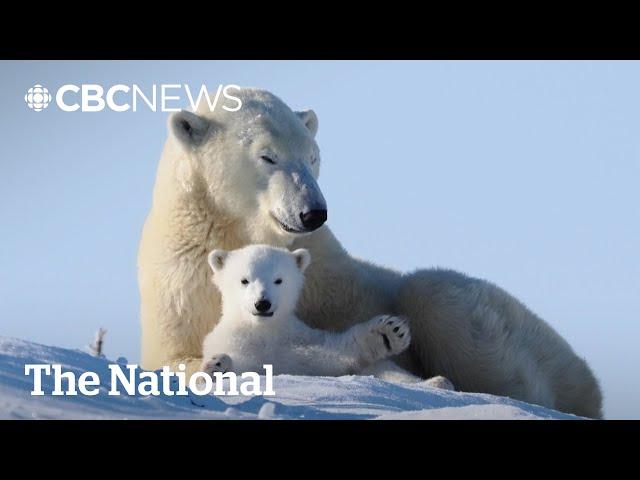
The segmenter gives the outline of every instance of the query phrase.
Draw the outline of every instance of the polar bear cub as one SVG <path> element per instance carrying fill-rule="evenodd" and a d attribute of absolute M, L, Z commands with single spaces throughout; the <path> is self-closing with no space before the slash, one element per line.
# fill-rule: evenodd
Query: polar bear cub
<path fill-rule="evenodd" d="M 344 332 L 336 333 L 311 328 L 296 317 L 295 309 L 304 281 L 304 272 L 312 259 L 306 248 L 293 251 L 262 245 L 252 245 L 234 251 L 213 250 L 207 258 L 213 272 L 213 281 L 222 294 L 222 316 L 218 324 L 205 338 L 203 344 L 203 360 L 200 370 L 208 373 L 232 371 L 236 373 L 261 370 L 264 364 L 272 364 L 274 374 L 337 376 L 368 372 L 376 374 L 376 364 L 392 364 L 381 360 L 403 352 L 410 344 L 410 333 L 407 320 L 389 315 L 382 315 L 355 326 Z"/>

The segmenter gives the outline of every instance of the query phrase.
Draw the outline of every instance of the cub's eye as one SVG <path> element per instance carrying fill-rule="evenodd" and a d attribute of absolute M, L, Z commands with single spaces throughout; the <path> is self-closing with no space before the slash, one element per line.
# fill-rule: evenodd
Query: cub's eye
<path fill-rule="evenodd" d="M 245 278 L 244 277 L 241 281 L 241 283 L 244 285 L 246 285 L 250 282 Z"/>
<path fill-rule="evenodd" d="M 275 165 L 276 162 L 268 156 L 264 155 L 263 154 L 260 158 L 264 161 L 270 164 Z"/>
<path fill-rule="evenodd" d="M 273 282 L 277 285 L 278 285 L 282 284 L 283 280 L 280 278 L 277 279 Z"/>

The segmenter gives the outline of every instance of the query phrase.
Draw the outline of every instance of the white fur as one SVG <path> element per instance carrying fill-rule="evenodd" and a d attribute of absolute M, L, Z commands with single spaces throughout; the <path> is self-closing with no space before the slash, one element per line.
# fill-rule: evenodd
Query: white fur
<path fill-rule="evenodd" d="M 203 341 L 221 316 L 220 295 L 211 283 L 207 255 L 213 249 L 233 250 L 256 242 L 288 248 L 307 248 L 314 260 L 305 273 L 306 281 L 298 307 L 298 316 L 310 327 L 342 332 L 379 314 L 392 313 L 409 319 L 413 340 L 410 348 L 394 360 L 401 367 L 423 378 L 444 374 L 458 389 L 504 395 L 583 416 L 600 417 L 602 400 L 599 386 L 589 367 L 554 330 L 512 296 L 488 282 L 445 270 L 422 270 L 407 275 L 354 258 L 345 251 L 326 225 L 307 235 L 287 232 L 275 221 L 273 215 L 291 227 L 299 228 L 299 211 L 324 203 L 317 181 L 321 157 L 314 136 L 319 125 L 315 113 L 294 112 L 275 96 L 262 90 L 241 89 L 242 109 L 236 112 L 198 110 L 196 120 L 184 113 L 174 115 L 170 121 L 170 133 L 159 165 L 152 206 L 143 231 L 139 254 L 139 276 L 142 316 L 142 361 L 145 368 L 155 369 L 167 364 L 187 363 L 190 372 L 200 368 Z M 263 154 L 274 158 L 276 166 L 261 160 Z M 345 209 L 349 206 L 329 205 L 328 210 Z M 181 129 L 185 122 L 190 123 L 190 129 Z M 376 236 L 390 233 L 370 232 Z"/>
<path fill-rule="evenodd" d="M 329 332 L 308 327 L 295 316 L 295 309 L 304 280 L 303 273 L 311 261 L 308 251 L 300 249 L 293 252 L 263 245 L 253 245 L 229 252 L 214 250 L 209 257 L 209 263 L 214 273 L 213 281 L 222 295 L 222 316 L 219 322 L 205 338 L 203 344 L 203 358 L 200 369 L 209 373 L 217 371 L 233 371 L 238 374 L 248 371 L 260 371 L 264 364 L 272 364 L 275 374 L 323 375 L 334 376 L 358 373 L 366 367 L 374 367 L 379 360 L 401 353 L 410 344 L 410 334 L 406 320 L 388 315 L 376 317 L 365 323 L 356 325 L 341 333 Z M 267 301 L 272 306 L 262 314 L 256 307 L 258 301 Z"/>

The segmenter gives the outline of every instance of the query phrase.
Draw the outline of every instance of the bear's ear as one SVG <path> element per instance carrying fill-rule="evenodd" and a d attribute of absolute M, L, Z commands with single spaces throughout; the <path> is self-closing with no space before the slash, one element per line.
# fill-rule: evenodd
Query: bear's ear
<path fill-rule="evenodd" d="M 311 262 L 311 256 L 309 251 L 305 249 L 301 248 L 294 251 L 292 253 L 296 262 L 296 264 L 303 273 Z"/>
<path fill-rule="evenodd" d="M 309 109 L 310 110 L 299 111 L 295 112 L 296 114 L 302 122 L 315 138 L 319 126 L 317 114 L 313 110 Z"/>
<path fill-rule="evenodd" d="M 188 148 L 195 148 L 202 144 L 206 138 L 212 123 L 207 119 L 194 113 L 184 110 L 171 115 L 169 121 L 169 126 L 170 130 L 180 142 L 183 145 Z"/>
<path fill-rule="evenodd" d="M 214 273 L 218 272 L 223 268 L 225 263 L 228 256 L 228 252 L 223 250 L 216 249 L 211 252 L 208 257 L 208 262 L 210 266 Z"/>

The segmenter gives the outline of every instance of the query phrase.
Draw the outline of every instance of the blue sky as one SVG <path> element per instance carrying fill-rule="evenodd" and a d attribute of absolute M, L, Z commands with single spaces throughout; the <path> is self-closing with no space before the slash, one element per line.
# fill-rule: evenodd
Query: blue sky
<path fill-rule="evenodd" d="M 640 188 L 640 62 L 239 62 L 111 62 L 0 62 L 0 92 L 4 112 L 0 118 L 0 224 L 3 228 L 0 255 L 0 333 L 54 345 L 83 348 L 100 325 L 109 330 L 105 345 L 108 356 L 139 360 L 139 301 L 136 279 L 136 252 L 141 228 L 149 207 L 156 166 L 165 138 L 168 113 L 138 112 L 65 113 L 53 107 L 38 113 L 28 110 L 22 97 L 37 82 L 53 91 L 65 83 L 137 84 L 146 89 L 155 83 L 207 84 L 214 88 L 220 83 L 262 87 L 273 91 L 294 108 L 314 108 L 320 119 L 319 140 L 323 161 L 320 183 L 329 206 L 329 225 L 352 254 L 404 270 L 434 266 L 450 267 L 494 282 L 518 297 L 562 334 L 591 365 L 602 382 L 608 418 L 640 418 L 640 350 L 636 345 L 640 337 Z"/>

